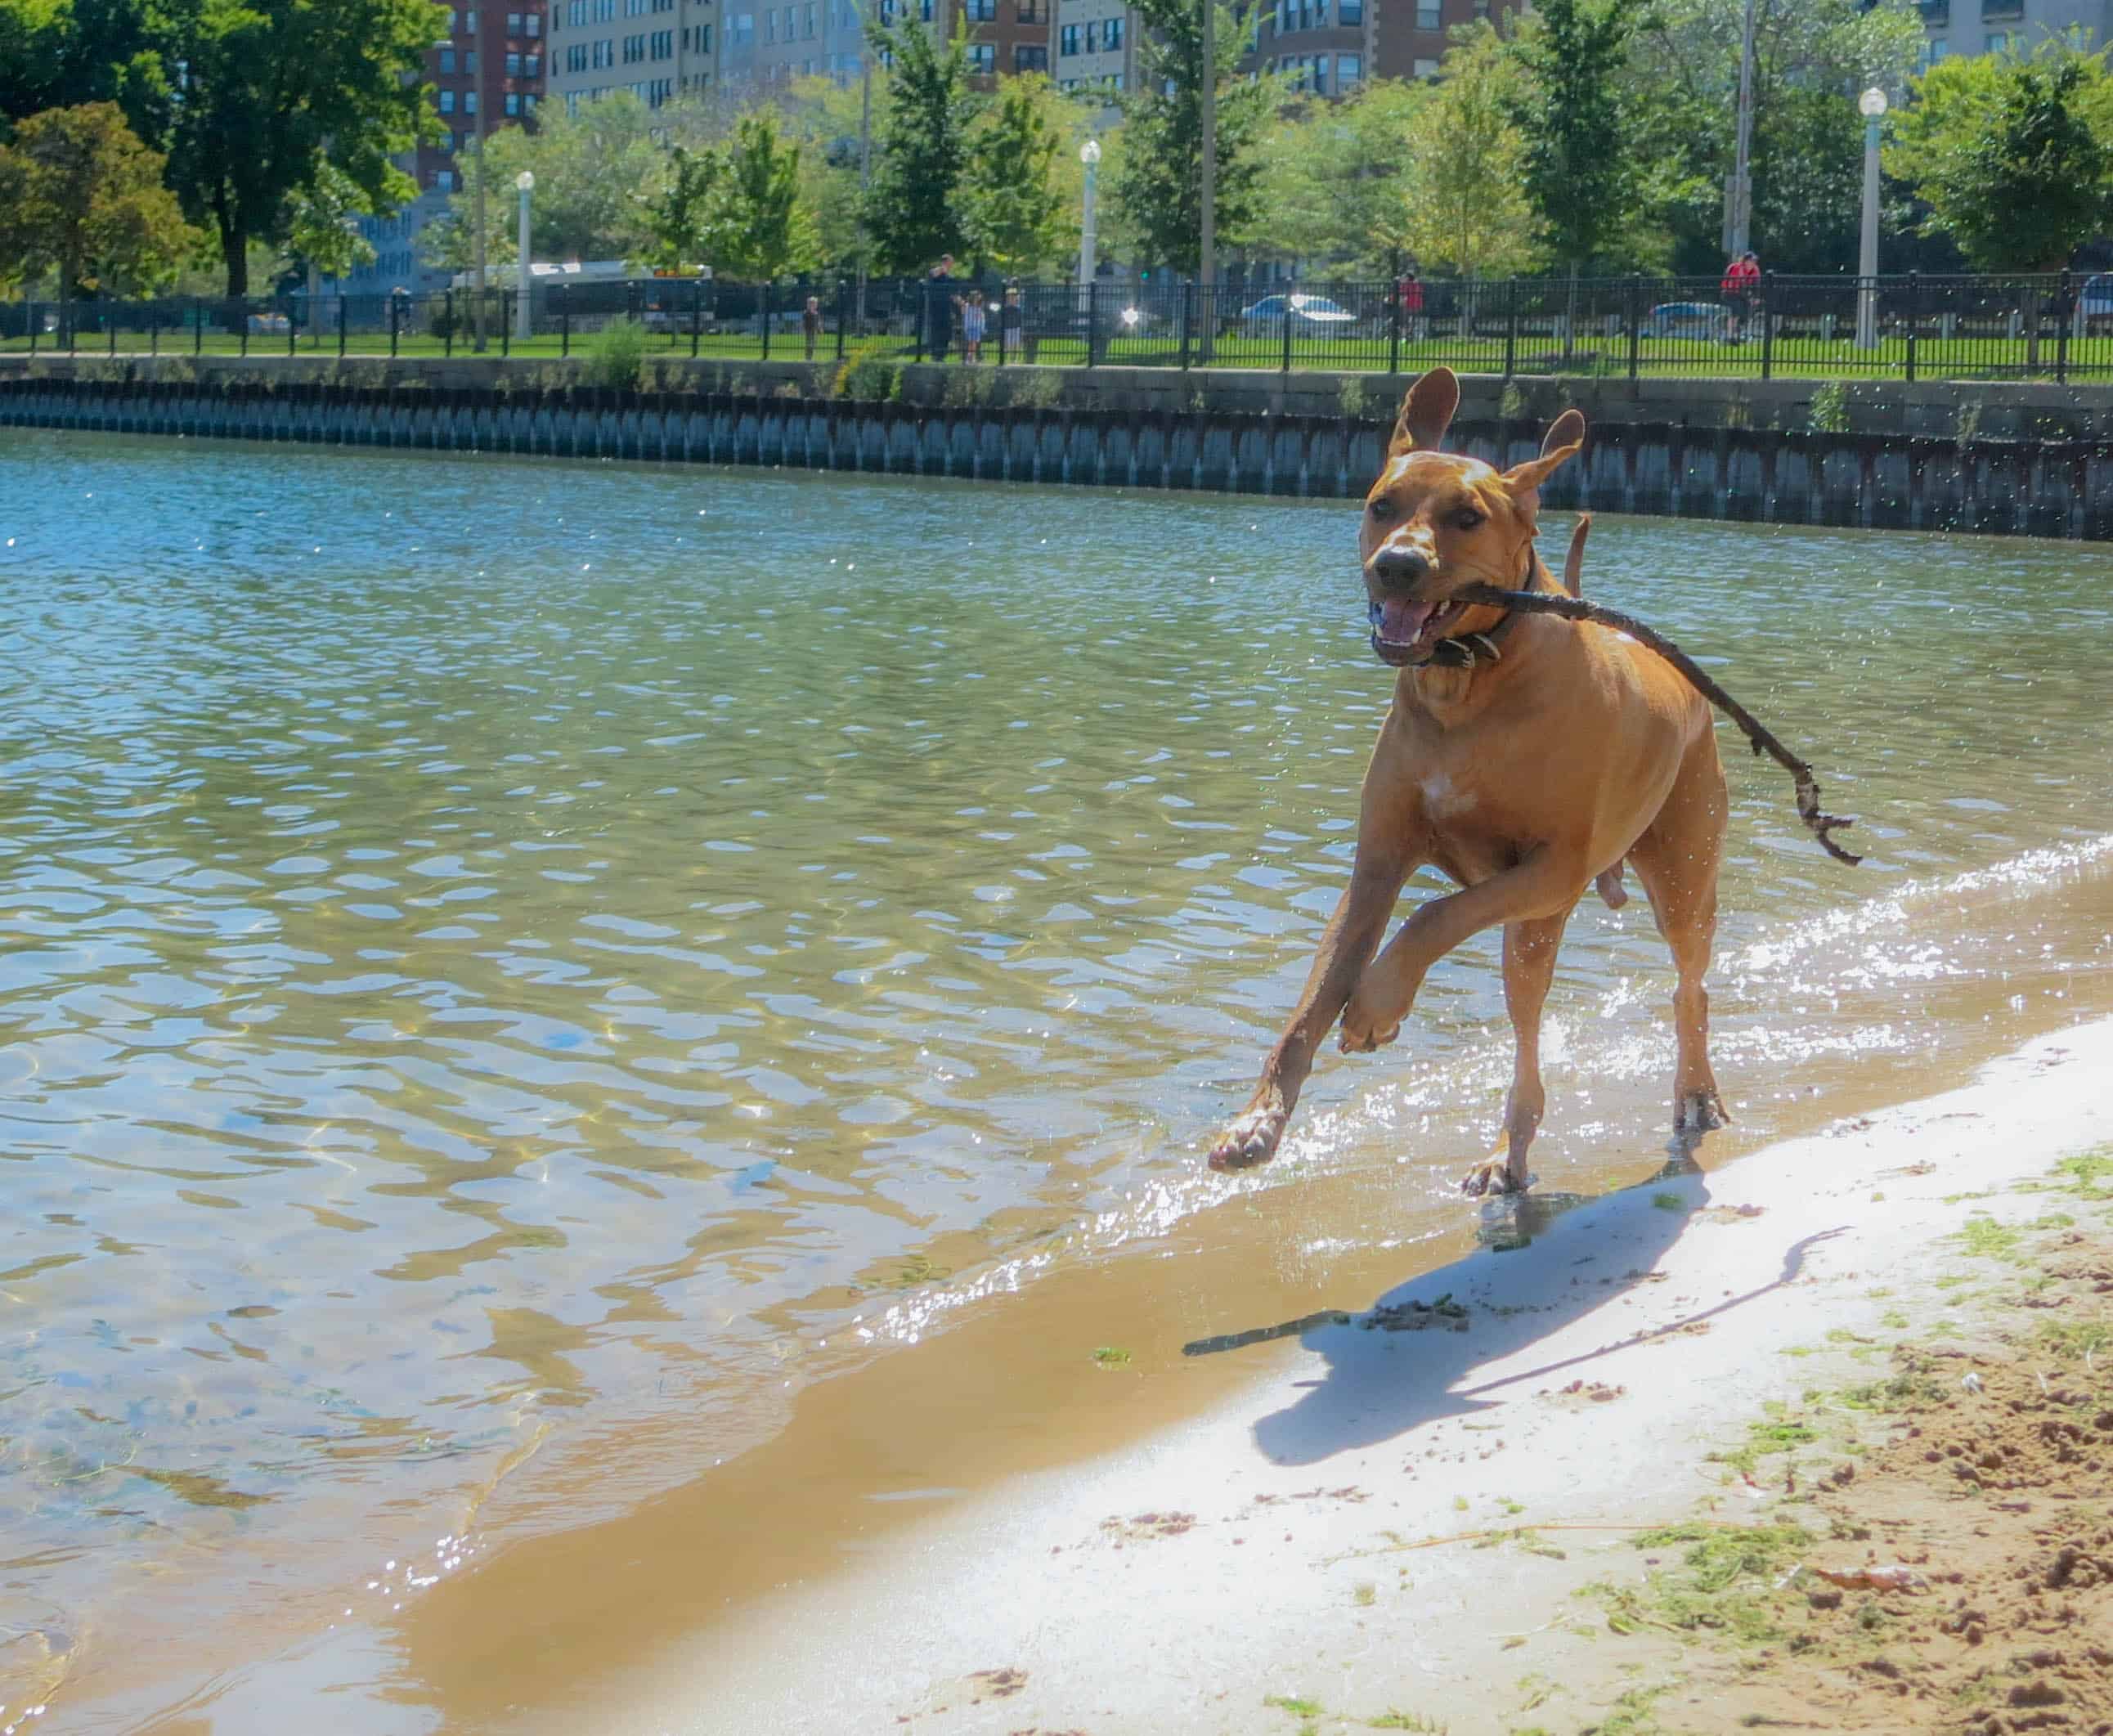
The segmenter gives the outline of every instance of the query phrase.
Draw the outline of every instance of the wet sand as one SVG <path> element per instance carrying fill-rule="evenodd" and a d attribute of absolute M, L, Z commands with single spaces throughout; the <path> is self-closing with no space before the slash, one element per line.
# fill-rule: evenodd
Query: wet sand
<path fill-rule="evenodd" d="M 1703 1455 L 1727 1425 L 1810 1381 L 1791 1350 L 1878 1328 L 1887 1294 L 1924 1276 L 1934 1244 L 1976 1212 L 2047 1208 L 1961 1197 L 2044 1173 L 2061 1156 L 2113 1140 L 2113 1020 L 2031 1043 L 1960 1090 L 1850 1121 L 1714 1173 L 1663 1178 L 1557 1216 L 1526 1254 L 1480 1250 L 1378 1298 L 1371 1309 L 1274 1348 L 1266 1371 L 1193 1423 L 1071 1472 L 1024 1479 L 892 1539 L 886 1552 L 821 1583 L 785 1590 L 600 1682 L 594 1724 L 604 1730 L 826 1732 L 907 1727 L 952 1732 L 1272 1730 L 1292 1727 L 1271 1697 L 1430 1715 L 1460 1733 L 1511 1728 L 1516 1640 L 1536 1624 L 1563 1621 L 1572 1573 L 1524 1551 L 1399 1546 L 1483 1528 L 1668 1522 L 1725 1481 Z M 572 1694 L 564 1718 L 514 1714 L 516 1728 L 557 1728 L 586 1702 Z M 1465 1315 L 1418 1313 L 1447 1293 Z"/>

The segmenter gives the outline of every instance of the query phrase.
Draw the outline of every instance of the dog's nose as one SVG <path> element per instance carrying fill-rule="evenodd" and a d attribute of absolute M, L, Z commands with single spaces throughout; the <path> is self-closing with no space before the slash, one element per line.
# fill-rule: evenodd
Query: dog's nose
<path fill-rule="evenodd" d="M 1423 554 L 1410 550 L 1387 549 L 1376 555 L 1370 564 L 1373 576 L 1382 583 L 1392 587 L 1408 587 L 1428 577 L 1431 564 Z"/>

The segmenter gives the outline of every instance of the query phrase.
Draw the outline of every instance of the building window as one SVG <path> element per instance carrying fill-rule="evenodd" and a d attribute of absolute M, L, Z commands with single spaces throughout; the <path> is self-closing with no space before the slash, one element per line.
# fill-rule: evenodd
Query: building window
<path fill-rule="evenodd" d="M 764 14 L 764 40 L 767 43 L 774 43 L 776 40 L 776 11 L 767 9 Z"/>
<path fill-rule="evenodd" d="M 1080 27 L 1075 23 L 1059 26 L 1060 57 L 1072 57 L 1079 53 Z"/>
<path fill-rule="evenodd" d="M 995 45 L 988 43 L 969 44 L 969 69 L 972 74 L 988 75 L 995 71 Z"/>
<path fill-rule="evenodd" d="M 1120 16 L 1107 18 L 1102 24 L 1102 43 L 1104 50 L 1111 52 L 1120 49 L 1124 43 L 1125 21 Z"/>
<path fill-rule="evenodd" d="M 539 53 L 531 53 L 525 57 L 525 75 L 531 80 L 539 79 L 541 75 L 541 58 Z"/>
<path fill-rule="evenodd" d="M 1014 71 L 1017 74 L 1032 71 L 1047 72 L 1048 58 L 1046 45 L 1020 44 L 1015 46 Z"/>
<path fill-rule="evenodd" d="M 506 34 L 510 37 L 517 37 L 522 34 L 522 15 L 518 12 L 506 14 Z"/>
<path fill-rule="evenodd" d="M 434 178 L 434 185 L 439 190 L 445 192 L 453 192 L 454 186 L 455 177 L 453 171 L 442 169 L 436 171 Z"/>
<path fill-rule="evenodd" d="M 1924 68 L 1935 64 L 1945 58 L 1948 53 L 1948 40 L 1942 37 L 1931 39 L 1926 43 L 1922 57 Z"/>
<path fill-rule="evenodd" d="M 442 75 L 452 75 L 457 71 L 457 58 L 455 51 L 451 48 L 445 48 L 439 50 L 437 71 Z"/>
<path fill-rule="evenodd" d="M 814 41 L 817 34 L 816 8 L 813 0 L 807 0 L 804 11 L 804 40 Z"/>
<path fill-rule="evenodd" d="M 1026 25 L 1047 25 L 1050 21 L 1048 8 L 1041 0 L 1017 0 L 1016 22 Z"/>
<path fill-rule="evenodd" d="M 1347 27 L 1362 26 L 1363 16 L 1364 0 L 1338 0 L 1337 12 L 1339 24 Z"/>
<path fill-rule="evenodd" d="M 470 49 L 464 52 L 463 57 L 464 70 L 467 74 L 473 75 L 478 72 L 478 50 Z"/>
<path fill-rule="evenodd" d="M 1435 31 L 1442 28 L 1442 7 L 1440 0 L 1417 0 L 1416 14 L 1416 27 L 1422 30 Z"/>
<path fill-rule="evenodd" d="M 1088 21 L 1084 26 L 1084 52 L 1089 54 L 1101 53 L 1100 25 L 1098 21 Z"/>
<path fill-rule="evenodd" d="M 540 14 L 531 13 L 525 16 L 525 35 L 531 39 L 540 39 L 541 20 Z"/>
<path fill-rule="evenodd" d="M 963 11 L 965 16 L 973 21 L 988 22 L 995 21 L 997 15 L 997 0 L 963 0 Z"/>
<path fill-rule="evenodd" d="M 1337 94 L 1346 94 L 1362 82 L 1362 69 L 1361 57 L 1353 54 L 1336 56 L 1335 77 Z"/>
<path fill-rule="evenodd" d="M 1426 57 L 1417 57 L 1413 63 L 1412 75 L 1418 80 L 1430 80 L 1438 78 L 1440 71 L 1440 64 L 1437 60 Z"/>
<path fill-rule="evenodd" d="M 518 116 L 520 112 L 519 95 L 515 93 L 509 92 L 504 94 L 504 112 L 509 116 Z"/>
<path fill-rule="evenodd" d="M 2001 54 L 2009 52 L 2011 39 L 2008 32 L 1990 32 L 1986 39 L 1986 52 L 1991 54 Z"/>
<path fill-rule="evenodd" d="M 504 57 L 505 75 L 509 78 L 518 78 L 521 75 L 522 56 L 517 52 L 509 51 Z"/>
<path fill-rule="evenodd" d="M 451 114 L 455 112 L 456 94 L 453 89 L 443 88 L 438 93 L 438 112 L 444 115 Z"/>
<path fill-rule="evenodd" d="M 478 34 L 480 14 L 477 9 L 469 9 L 464 13 L 466 34 L 472 35 Z"/>
<path fill-rule="evenodd" d="M 698 53 L 709 56 L 711 52 L 712 26 L 708 23 L 697 27 Z"/>
<path fill-rule="evenodd" d="M 463 97 L 463 111 L 467 114 L 476 114 L 478 111 L 478 94 L 474 89 L 464 91 Z"/>

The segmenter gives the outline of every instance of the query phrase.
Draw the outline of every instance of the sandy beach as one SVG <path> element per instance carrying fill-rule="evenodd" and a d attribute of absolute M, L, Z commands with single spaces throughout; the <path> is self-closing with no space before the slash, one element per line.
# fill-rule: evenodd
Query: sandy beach
<path fill-rule="evenodd" d="M 1568 1683 L 1559 1728 L 1581 1728 L 1635 1683 L 1595 1661 L 1573 1593 L 1629 1551 L 1613 1527 L 1675 1524 L 1709 1507 L 1748 1521 L 1771 1501 L 1711 1454 L 1733 1442 L 1764 1405 L 1811 1387 L 1820 1364 L 1792 1351 L 1884 1339 L 1887 1317 L 1931 1305 L 1942 1244 L 1976 1214 L 2028 1219 L 2046 1203 L 2000 1192 L 2113 1136 L 2113 1021 L 2101 1021 L 2027 1044 L 1958 1090 L 1784 1143 L 1710 1175 L 1677 1174 L 1564 1211 L 1522 1208 L 1529 1248 L 1478 1251 L 1348 1318 L 1224 1355 L 1253 1362 L 1255 1378 L 1204 1418 L 1088 1465 L 1018 1482 L 892 1542 L 869 1562 L 754 1606 L 696 1645 L 673 1647 L 600 1702 L 598 1728 L 636 1731 L 1258 1732 L 1297 1729 L 1303 1706 L 1357 1709 L 1317 1726 L 1358 1728 L 1390 1711 L 1459 1733 L 1527 1729 L 1512 1685 L 1530 1671 Z M 1428 1540 L 1523 1527 L 1560 1542 L 1564 1560 L 1522 1548 L 1412 1547 Z M 1739 1708 L 1688 1707 L 1687 1729 Z"/>

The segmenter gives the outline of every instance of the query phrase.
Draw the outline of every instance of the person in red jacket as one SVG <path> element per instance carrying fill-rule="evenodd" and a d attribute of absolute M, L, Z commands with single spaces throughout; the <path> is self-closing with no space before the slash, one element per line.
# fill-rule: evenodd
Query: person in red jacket
<path fill-rule="evenodd" d="M 1756 254 L 1750 249 L 1730 262 L 1720 284 L 1720 295 L 1727 311 L 1727 342 L 1742 342 L 1746 325 L 1750 322 L 1759 288 L 1761 274 Z"/>

